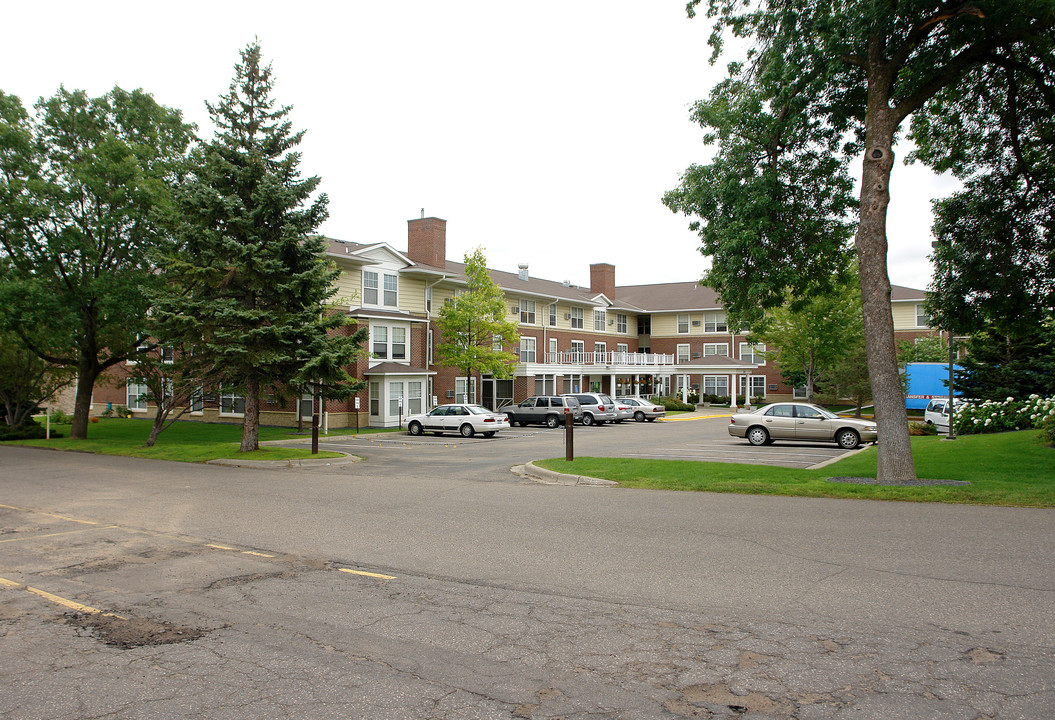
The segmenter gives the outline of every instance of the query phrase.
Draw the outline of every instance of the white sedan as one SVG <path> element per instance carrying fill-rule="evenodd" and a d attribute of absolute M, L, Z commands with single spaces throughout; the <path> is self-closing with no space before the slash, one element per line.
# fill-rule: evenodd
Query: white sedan
<path fill-rule="evenodd" d="M 451 404 L 437 407 L 427 413 L 410 415 L 402 419 L 401 424 L 412 435 L 420 435 L 424 432 L 430 432 L 436 435 L 444 433 L 459 433 L 464 437 L 473 437 L 477 432 L 486 437 L 493 437 L 498 430 L 509 429 L 510 425 L 507 416 L 503 413 L 496 413 L 476 404 Z"/>

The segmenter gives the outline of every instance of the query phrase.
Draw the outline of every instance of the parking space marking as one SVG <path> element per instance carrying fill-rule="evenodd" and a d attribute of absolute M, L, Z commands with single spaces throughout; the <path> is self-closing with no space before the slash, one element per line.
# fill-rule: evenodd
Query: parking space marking
<path fill-rule="evenodd" d="M 127 619 L 122 616 L 117 614 L 103 611 L 99 609 L 76 602 L 34 587 L 29 586 L 1 577 L 0 578 L 0 586 L 12 589 L 25 591 L 38 596 L 49 601 L 72 610 L 93 614 L 97 614 L 122 619 Z"/>
<path fill-rule="evenodd" d="M 32 509 L 0 504 L 0 508 L 9 509 L 24 512 L 34 513 L 54 518 L 82 524 L 94 525 L 98 525 L 99 523 L 46 512 Z"/>
<path fill-rule="evenodd" d="M 112 526 L 100 526 L 89 528 L 37 535 L 28 535 L 1 540 L 0 543 L 19 542 L 28 541 L 38 539 L 48 538 L 71 534 L 81 533 L 99 530 L 115 529 L 119 526 L 110 525 Z"/>
<path fill-rule="evenodd" d="M 396 579 L 396 576 L 393 576 L 363 571 L 355 570 L 347 568 L 337 568 L 340 572 L 387 580 Z"/>

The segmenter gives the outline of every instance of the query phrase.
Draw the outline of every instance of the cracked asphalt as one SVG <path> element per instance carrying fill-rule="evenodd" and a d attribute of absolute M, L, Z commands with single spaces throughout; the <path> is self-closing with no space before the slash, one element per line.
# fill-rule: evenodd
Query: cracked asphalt
<path fill-rule="evenodd" d="M 285 470 L 251 470 L 0 448 L 0 719 L 51 718 L 797 718 L 1055 718 L 1055 574 L 1050 555 L 1055 535 L 1052 511 L 637 491 L 611 488 L 540 485 L 509 473 L 512 464 L 552 455 L 556 436 L 542 431 L 498 441 L 423 445 L 358 442 L 364 463 Z M 581 442 L 627 447 L 633 437 L 674 443 L 679 433 L 720 434 L 705 423 L 601 429 Z"/>

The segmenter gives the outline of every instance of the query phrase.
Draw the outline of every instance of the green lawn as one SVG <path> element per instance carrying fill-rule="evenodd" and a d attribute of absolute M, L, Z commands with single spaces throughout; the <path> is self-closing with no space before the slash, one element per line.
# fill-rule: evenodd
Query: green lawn
<path fill-rule="evenodd" d="M 52 430 L 62 433 L 65 437 L 46 440 L 9 441 L 5 443 L 111 455 L 119 455 L 188 462 L 205 462 L 213 459 L 228 458 L 263 460 L 275 460 L 344 457 L 339 453 L 321 451 L 312 456 L 309 447 L 295 449 L 263 446 L 260 450 L 250 453 L 239 453 L 242 425 L 189 422 L 177 422 L 161 434 L 153 447 L 143 447 L 152 427 L 150 421 L 135 419 L 101 418 L 99 422 L 88 424 L 88 440 L 74 440 L 69 437 L 70 425 L 52 425 Z M 260 427 L 259 437 L 261 441 L 305 438 L 288 428 Z"/>
<path fill-rule="evenodd" d="M 687 461 L 581 457 L 570 463 L 562 459 L 550 459 L 534 463 L 554 471 L 619 481 L 622 487 L 738 493 L 1038 507 L 1055 507 L 1055 449 L 1044 446 L 1036 430 L 964 436 L 950 443 L 938 437 L 912 437 L 918 478 L 969 481 L 970 485 L 952 486 L 897 487 L 826 482 L 829 477 L 876 477 L 877 449 L 873 447 L 819 470 L 805 470 L 752 465 Z"/>

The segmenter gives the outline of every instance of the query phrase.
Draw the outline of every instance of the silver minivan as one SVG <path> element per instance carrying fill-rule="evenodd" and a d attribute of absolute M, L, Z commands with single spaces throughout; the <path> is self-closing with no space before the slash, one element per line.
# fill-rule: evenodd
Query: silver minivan
<path fill-rule="evenodd" d="M 601 425 L 607 422 L 613 422 L 619 417 L 615 407 L 615 403 L 611 397 L 602 393 L 577 393 L 575 394 L 566 394 L 562 397 L 569 397 L 577 399 L 581 407 L 582 413 L 582 424 L 587 426 L 595 424 Z"/>

